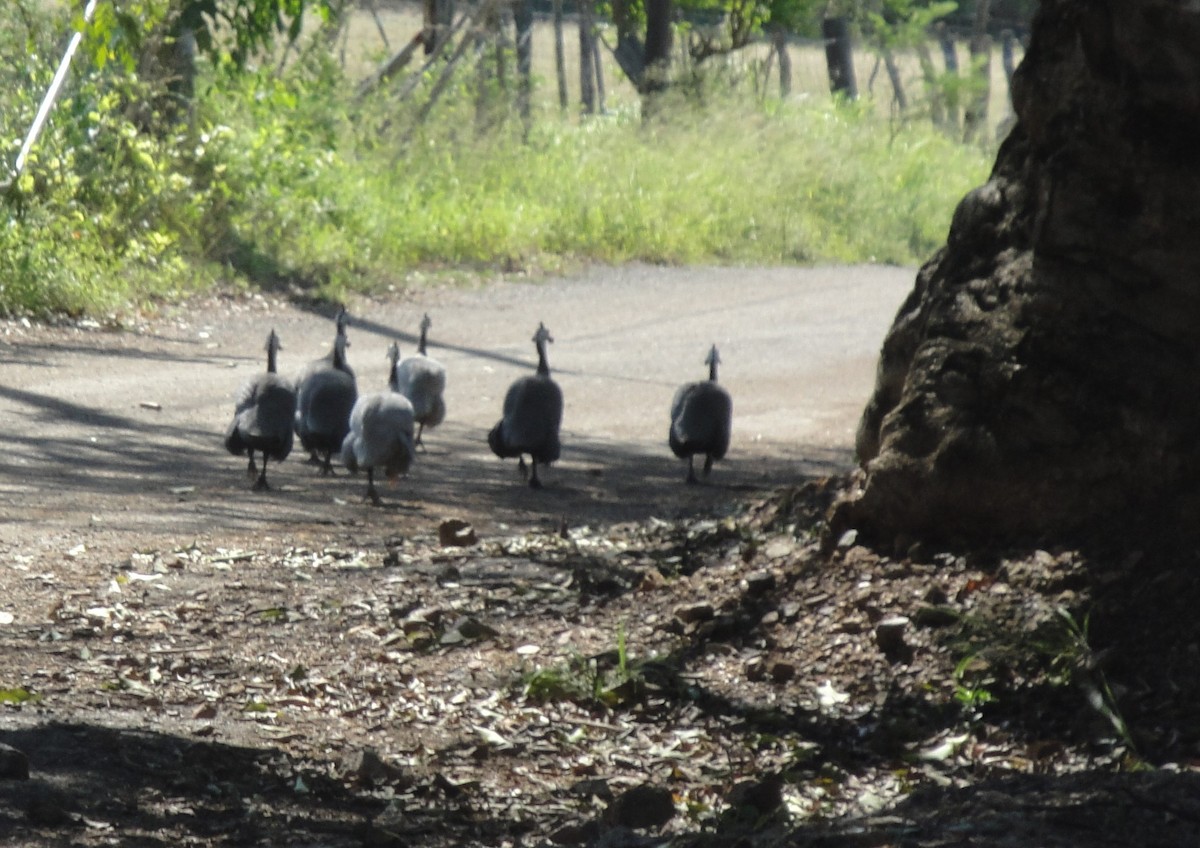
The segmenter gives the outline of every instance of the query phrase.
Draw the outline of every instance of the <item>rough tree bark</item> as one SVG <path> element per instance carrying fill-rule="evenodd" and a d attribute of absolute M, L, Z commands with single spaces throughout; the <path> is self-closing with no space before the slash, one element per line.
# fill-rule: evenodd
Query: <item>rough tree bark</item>
<path fill-rule="evenodd" d="M 1200 8 L 1170 0 L 1042 0 L 1029 50 L 1012 83 L 1017 124 L 1000 150 L 990 181 L 964 197 L 954 215 L 947 244 L 922 268 L 883 345 L 875 390 L 860 424 L 857 446 L 862 469 L 857 490 L 835 512 L 834 530 L 851 525 L 898 544 L 915 536 L 1022 537 L 1075 531 L 1119 516 L 1124 529 L 1132 512 L 1196 524 L 1200 487 L 1200 212 Z"/>

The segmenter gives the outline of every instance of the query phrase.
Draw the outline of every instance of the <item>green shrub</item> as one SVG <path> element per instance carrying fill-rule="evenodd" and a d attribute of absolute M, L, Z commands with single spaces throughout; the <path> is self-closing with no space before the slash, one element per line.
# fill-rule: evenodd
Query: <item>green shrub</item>
<path fill-rule="evenodd" d="M 953 144 L 930 127 L 889 125 L 870 108 L 819 101 L 763 104 L 736 91 L 706 94 L 704 107 L 679 101 L 646 122 L 630 109 L 577 123 L 540 115 L 527 133 L 509 119 L 477 131 L 469 73 L 420 125 L 415 117 L 428 91 L 399 104 L 386 92 L 356 104 L 336 63 L 312 50 L 286 72 L 207 68 L 194 125 L 149 133 L 127 105 L 148 99 L 125 67 L 79 68 L 15 190 L 0 208 L 0 313 L 104 313 L 217 284 L 292 286 L 326 297 L 387 287 L 418 269 L 554 268 L 583 262 L 727 263 L 920 262 L 942 242 L 955 202 L 986 175 L 989 159 L 979 150 Z M 50 77 L 55 38 L 66 21 L 35 16 L 36 23 L 0 28 L 0 59 L 34 51 L 39 61 L 0 63 L 0 124 L 11 160 Z"/>

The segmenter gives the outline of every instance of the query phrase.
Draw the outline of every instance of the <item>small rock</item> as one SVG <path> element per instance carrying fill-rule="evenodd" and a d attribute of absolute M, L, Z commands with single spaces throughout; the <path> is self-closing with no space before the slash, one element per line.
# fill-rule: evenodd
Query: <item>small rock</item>
<path fill-rule="evenodd" d="M 674 612 L 675 618 L 686 624 L 690 623 L 708 621 L 714 618 L 715 614 L 715 610 L 712 604 L 708 603 L 700 603 L 677 608 Z"/>
<path fill-rule="evenodd" d="M 910 619 L 905 616 L 898 615 L 885 618 L 876 624 L 875 632 L 876 642 L 880 649 L 889 660 L 894 663 L 911 661 L 913 650 L 905 641 L 905 633 L 910 623 Z"/>
<path fill-rule="evenodd" d="M 574 824 L 569 824 L 562 827 L 550 834 L 549 838 L 552 843 L 559 845 L 577 845 L 594 843 L 601 836 L 601 827 L 599 823 L 593 820 L 578 825 Z"/>
<path fill-rule="evenodd" d="M 772 775 L 761 780 L 744 781 L 734 785 L 729 794 L 727 801 L 730 808 L 739 819 L 756 822 L 779 811 L 784 802 L 782 790 L 784 783 L 781 777 Z"/>
<path fill-rule="evenodd" d="M 29 768 L 28 757 L 24 752 L 0 742 L 0 779 L 13 780 L 29 780 Z"/>
<path fill-rule="evenodd" d="M 765 557 L 769 560 L 775 560 L 784 558 L 792 554 L 795 549 L 794 543 L 784 540 L 775 540 L 768 544 L 763 552 Z"/>
<path fill-rule="evenodd" d="M 747 576 L 745 580 L 746 586 L 745 592 L 751 596 L 760 596 L 768 593 L 774 589 L 776 585 L 776 580 L 774 575 L 768 572 L 756 572 Z"/>
<path fill-rule="evenodd" d="M 605 822 L 612 826 L 634 828 L 657 828 L 666 824 L 674 817 L 676 812 L 673 795 L 669 789 L 643 784 L 628 790 L 615 798 L 611 805 L 605 810 L 604 817 Z"/>
<path fill-rule="evenodd" d="M 777 683 L 782 683 L 786 682 L 794 677 L 796 672 L 796 668 L 794 664 L 784 661 L 776 661 L 770 664 L 769 672 L 773 681 Z"/>
<path fill-rule="evenodd" d="M 469 616 L 464 616 L 456 621 L 453 625 L 443 636 L 441 640 L 442 644 L 456 644 L 463 641 L 473 641 L 485 638 L 491 638 L 499 635 L 499 631 Z"/>
<path fill-rule="evenodd" d="M 402 769 L 383 760 L 374 749 L 366 748 L 349 754 L 342 760 L 342 771 L 345 778 L 357 786 L 369 788 L 381 784 L 410 783 Z"/>
<path fill-rule="evenodd" d="M 800 616 L 801 605 L 797 602 L 787 602 L 780 606 L 779 610 L 781 619 L 785 622 L 791 622 L 796 620 Z"/>
<path fill-rule="evenodd" d="M 777 610 L 772 610 L 763 615 L 760 620 L 760 624 L 765 627 L 770 627 L 779 623 L 780 615 Z"/>
<path fill-rule="evenodd" d="M 946 605 L 936 605 L 934 606 L 922 606 L 914 613 L 914 621 L 917 626 L 933 628 L 949 626 L 959 621 L 961 616 L 954 608 Z"/>
<path fill-rule="evenodd" d="M 68 808 L 70 804 L 68 797 L 61 792 L 44 788 L 33 796 L 29 801 L 26 808 L 26 815 L 30 823 L 39 827 L 57 828 L 75 824 L 77 819 Z"/>
<path fill-rule="evenodd" d="M 439 541 L 442 547 L 468 547 L 477 544 L 477 538 L 474 528 L 467 522 L 460 519 L 445 519 L 439 526 Z"/>
<path fill-rule="evenodd" d="M 837 547 L 844 550 L 854 546 L 857 542 L 858 534 L 858 530 L 852 529 L 847 531 L 837 540 Z"/>

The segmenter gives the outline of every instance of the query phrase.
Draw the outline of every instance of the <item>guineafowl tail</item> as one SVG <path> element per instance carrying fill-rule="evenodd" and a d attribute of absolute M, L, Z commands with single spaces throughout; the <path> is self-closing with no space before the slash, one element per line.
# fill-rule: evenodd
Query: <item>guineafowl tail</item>
<path fill-rule="evenodd" d="M 236 417 L 227 430 L 224 442 L 226 448 L 232 455 L 243 455 L 246 451 L 247 447 L 240 434 L 237 426 L 238 422 Z"/>
<path fill-rule="evenodd" d="M 502 419 L 488 432 L 488 443 L 490 448 L 494 454 L 501 458 L 510 458 L 521 455 L 519 451 L 513 451 L 508 445 L 504 436 L 504 423 Z"/>

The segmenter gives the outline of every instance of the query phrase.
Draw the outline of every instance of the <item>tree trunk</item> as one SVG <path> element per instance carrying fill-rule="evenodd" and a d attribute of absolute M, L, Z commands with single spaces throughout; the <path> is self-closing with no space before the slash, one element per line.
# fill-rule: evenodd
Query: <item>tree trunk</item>
<path fill-rule="evenodd" d="M 863 469 L 859 487 L 835 514 L 832 530 L 850 526 L 898 544 L 915 536 L 1026 537 L 1102 527 L 1128 528 L 1133 514 L 1194 522 L 1200 499 L 1200 392 L 1196 391 L 1200 354 L 1200 149 L 1200 12 L 1171 0 L 1043 0 L 1033 26 L 1032 43 L 1012 82 L 1017 124 L 1001 148 L 990 181 L 964 197 L 954 215 L 947 243 L 922 269 L 883 344 L 875 391 L 860 423 L 857 446 Z"/>
<path fill-rule="evenodd" d="M 953 134 L 957 133 L 959 125 L 959 88 L 957 82 L 959 68 L 955 40 L 943 23 L 939 22 L 933 27 L 943 55 L 945 84 L 943 89 L 945 96 L 945 117 L 944 126 Z"/>
<path fill-rule="evenodd" d="M 527 137 L 532 125 L 532 93 L 533 89 L 532 70 L 533 28 L 534 21 L 532 0 L 517 0 L 513 9 L 516 33 L 516 59 L 518 79 L 517 99 L 524 132 Z"/>
<path fill-rule="evenodd" d="M 792 88 L 792 63 L 787 47 L 787 31 L 781 28 L 776 28 L 771 31 L 771 40 L 772 54 L 778 57 L 779 65 L 780 97 L 785 99 L 790 96 Z"/>
<path fill-rule="evenodd" d="M 670 58 L 673 32 L 672 25 L 672 0 L 646 0 L 646 33 L 644 59 L 644 73 L 641 89 L 644 94 L 652 94 L 663 90 L 668 86 L 670 70 Z"/>
<path fill-rule="evenodd" d="M 560 109 L 563 114 L 567 112 L 569 105 L 566 71 L 562 0 L 553 0 L 553 24 L 554 34 L 556 75 Z"/>
<path fill-rule="evenodd" d="M 990 15 L 990 0 L 977 0 L 974 26 L 969 48 L 971 59 L 971 73 L 975 83 L 971 98 L 964 111 L 964 141 L 969 142 L 976 141 L 986 136 L 991 89 L 990 85 L 991 73 L 991 39 L 987 31 Z"/>
<path fill-rule="evenodd" d="M 595 60 L 591 56 L 596 44 L 592 34 L 594 24 L 593 11 L 593 0 L 579 0 L 579 63 L 581 98 L 581 110 L 584 115 L 592 115 L 596 113 L 596 91 L 594 83 Z"/>
<path fill-rule="evenodd" d="M 892 87 L 897 108 L 900 113 L 907 112 L 908 102 L 904 88 L 902 76 L 894 55 L 890 49 L 884 48 L 881 53 Z"/>
<path fill-rule="evenodd" d="M 850 100 L 857 99 L 858 94 L 853 62 L 852 47 L 848 23 L 845 18 L 825 18 L 822 23 L 822 30 L 825 41 L 826 59 L 831 91 L 834 95 L 841 95 Z"/>
<path fill-rule="evenodd" d="M 423 6 L 424 14 L 424 29 L 425 33 L 424 42 L 427 55 L 431 55 L 437 50 L 447 37 L 453 20 L 455 9 L 454 0 L 424 0 Z"/>
<path fill-rule="evenodd" d="M 926 94 L 929 102 L 930 118 L 935 127 L 945 127 L 946 117 L 942 84 L 938 79 L 929 47 L 925 42 L 921 42 L 915 48 L 924 81 Z"/>
<path fill-rule="evenodd" d="M 591 31 L 591 41 L 590 52 L 593 62 L 595 87 L 598 113 L 603 114 L 607 113 L 606 98 L 606 92 L 603 68 L 603 57 L 600 47 L 600 42 L 596 32 L 595 23 L 593 19 L 593 27 Z"/>

